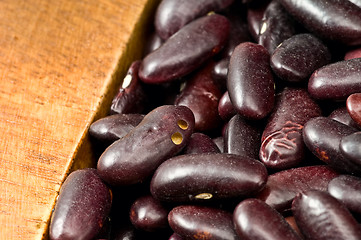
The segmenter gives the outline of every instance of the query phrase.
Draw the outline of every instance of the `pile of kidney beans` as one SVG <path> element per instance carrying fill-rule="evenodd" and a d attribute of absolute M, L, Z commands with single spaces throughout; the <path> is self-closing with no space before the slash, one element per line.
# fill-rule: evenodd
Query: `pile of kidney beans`
<path fill-rule="evenodd" d="M 173 239 L 258 239 L 290 240 L 295 239 L 361 239 L 361 0 L 163 0 L 158 7 L 154 19 L 154 31 L 147 41 L 145 58 L 132 63 L 112 103 L 109 116 L 98 120 L 91 125 L 89 132 L 99 157 L 96 169 L 83 169 L 72 172 L 63 184 L 53 213 L 49 230 L 50 239 Z"/>

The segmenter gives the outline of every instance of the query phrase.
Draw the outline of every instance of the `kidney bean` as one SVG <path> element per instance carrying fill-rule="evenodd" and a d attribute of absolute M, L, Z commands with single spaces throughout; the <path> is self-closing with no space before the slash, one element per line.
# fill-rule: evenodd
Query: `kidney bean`
<path fill-rule="evenodd" d="M 192 134 L 190 139 L 187 145 L 184 150 L 184 154 L 189 154 L 208 153 L 220 153 L 220 150 L 213 140 L 208 136 L 205 134 L 197 132 L 196 132 Z"/>
<path fill-rule="evenodd" d="M 131 130 L 137 126 L 143 119 L 145 115 L 139 114 L 114 114 L 116 115 L 111 115 L 100 119 L 92 123 L 89 129 L 89 134 L 100 142 L 105 142 L 106 144 L 110 144 L 119 139 L 123 137 Z"/>
<path fill-rule="evenodd" d="M 275 109 L 271 115 L 265 128 L 262 135 L 262 143 L 259 152 L 260 159 L 268 168 L 283 169 L 297 166 L 303 159 L 305 155 L 305 149 L 302 136 L 302 130 L 305 123 L 310 119 L 321 115 L 321 111 L 318 105 L 311 99 L 306 90 L 299 88 L 286 88 L 277 96 L 276 101 Z"/>
<path fill-rule="evenodd" d="M 182 106 L 165 105 L 157 108 L 146 115 L 141 123 L 124 137 L 115 142 L 107 148 L 98 160 L 97 168 L 102 179 L 112 185 L 128 185 L 143 181 L 154 172 L 157 167 L 168 158 L 180 152 L 186 144 L 192 133 L 194 128 L 194 117 L 192 112 L 189 108 Z"/>
<path fill-rule="evenodd" d="M 149 36 L 148 40 L 145 45 L 144 54 L 142 55 L 146 55 L 154 51 L 160 47 L 164 42 L 164 40 L 154 31 L 152 31 Z"/>
<path fill-rule="evenodd" d="M 248 157 L 258 159 L 259 148 L 261 141 L 261 128 L 255 124 L 245 120 L 238 114 L 231 118 L 231 119 L 228 123 L 225 131 L 224 138 L 224 152 L 227 153 L 239 155 Z"/>
<path fill-rule="evenodd" d="M 193 75 L 185 84 L 184 88 L 175 101 L 175 105 L 186 106 L 191 109 L 195 117 L 195 131 L 205 132 L 206 131 L 210 131 L 219 127 L 221 123 L 221 119 L 218 113 L 218 104 L 219 100 L 222 96 L 222 93 L 212 78 L 211 73 L 213 66 L 211 62 Z"/>
<path fill-rule="evenodd" d="M 184 240 L 184 238 L 178 234 L 176 233 L 174 233 L 170 236 L 169 240 Z"/>
<path fill-rule="evenodd" d="M 309 120 L 305 125 L 303 131 L 303 138 L 306 145 L 310 151 L 322 161 L 326 163 L 330 166 L 342 172 L 347 173 L 361 173 L 361 165 L 358 165 L 346 158 L 341 154 L 339 146 L 342 137 L 350 134 L 356 131 L 356 129 L 343 124 L 337 121 L 324 117 L 319 117 Z"/>
<path fill-rule="evenodd" d="M 133 225 L 137 228 L 145 231 L 152 232 L 168 227 L 168 222 L 167 217 L 169 212 L 158 200 L 154 199 L 151 195 L 146 195 L 148 196 L 143 196 L 137 199 L 132 205 L 130 209 L 130 219 Z"/>
<path fill-rule="evenodd" d="M 140 60 L 133 62 L 129 68 L 127 73 L 118 91 L 118 94 L 113 98 L 112 103 L 110 109 L 110 113 L 113 114 L 121 113 L 125 114 L 130 113 L 140 113 L 144 110 L 144 106 L 146 102 L 146 95 L 144 91 L 140 79 L 139 81 L 138 73 L 141 62 Z"/>
<path fill-rule="evenodd" d="M 216 144 L 219 149 L 221 153 L 224 153 L 224 138 L 221 136 L 217 137 L 212 139 L 215 144 Z"/>
<path fill-rule="evenodd" d="M 328 100 L 345 100 L 350 94 L 354 93 L 361 92 L 361 58 L 356 58 L 358 59 L 353 59 L 341 61 L 327 65 L 315 71 L 311 76 L 309 80 L 308 86 L 308 90 L 312 97 L 317 99 Z"/>
<path fill-rule="evenodd" d="M 80 239 L 78 240 L 94 239 L 101 231 L 110 211 L 112 199 L 110 189 L 102 182 L 97 173 L 96 169 L 81 169 L 73 172 L 67 177 L 60 190 L 58 199 L 54 208 L 49 229 L 49 236 L 51 240 L 67 240 Z"/>
<path fill-rule="evenodd" d="M 233 216 L 233 220 L 237 234 L 239 235 L 240 239 L 248 240 L 261 239 L 273 240 L 285 239 L 292 240 L 296 239 L 299 240 L 301 239 L 295 231 L 291 227 L 286 221 L 281 214 L 271 207 L 262 201 L 258 199 L 254 199 L 250 198 L 243 201 L 238 204 L 234 211 Z"/>
<path fill-rule="evenodd" d="M 293 16 L 310 31 L 324 38 L 341 42 L 348 45 L 357 45 L 361 44 L 361 9 L 349 1 L 337 0 L 320 0 L 316 1 L 310 0 L 305 0 L 301 1 L 297 0 L 280 0 L 280 2 L 286 9 Z"/>
<path fill-rule="evenodd" d="M 227 57 L 225 57 L 214 64 L 214 68 L 212 70 L 212 78 L 217 82 L 220 87 L 221 90 L 224 90 L 223 93 L 226 89 L 226 83 L 228 71 L 229 58 Z"/>
<path fill-rule="evenodd" d="M 233 3 L 234 0 L 199 0 L 195 1 L 189 0 L 184 0 L 180 1 L 176 0 L 162 0 L 157 9 L 155 16 L 155 25 L 156 31 L 160 37 L 166 40 L 175 33 L 188 23 L 198 18 L 203 16 L 212 11 L 218 11 L 224 9 Z"/>
<path fill-rule="evenodd" d="M 353 120 L 348 112 L 346 107 L 340 107 L 331 112 L 329 116 L 327 117 L 329 118 L 340 122 L 351 127 L 355 128 L 355 129 L 359 128 L 358 124 L 354 121 Z"/>
<path fill-rule="evenodd" d="M 359 127 L 361 127 L 361 109 L 360 105 L 361 101 L 361 93 L 355 93 L 348 96 L 346 103 L 346 107 L 348 112 L 350 116 Z M 361 61 L 361 58 L 360 59 Z"/>
<path fill-rule="evenodd" d="M 329 63 L 331 59 L 331 55 L 327 47 L 317 38 L 311 34 L 305 33 L 295 35 L 284 41 L 282 43 L 273 53 L 270 61 L 272 69 L 276 74 L 279 77 L 283 80 L 291 82 L 306 82 L 313 72 L 319 68 Z"/>
<path fill-rule="evenodd" d="M 274 83 L 269 61 L 269 55 L 267 51 L 263 46 L 254 43 L 246 42 L 236 46 L 230 59 L 227 83 L 228 92 L 232 103 L 237 112 L 242 116 L 249 119 L 258 120 L 264 118 L 272 111 L 274 104 Z"/>
<path fill-rule="evenodd" d="M 358 165 L 361 165 L 361 147 L 360 149 L 361 143 L 361 132 L 355 132 L 348 135 L 344 136 L 341 138 L 340 145 L 340 150 L 343 156 Z"/>
<path fill-rule="evenodd" d="M 298 226 L 307 239 L 329 240 L 332 239 L 361 239 L 361 229 L 356 221 L 344 205 L 326 192 L 312 190 L 300 193 L 295 198 L 292 205 L 292 211 Z"/>
<path fill-rule="evenodd" d="M 361 48 L 358 48 L 351 50 L 345 53 L 344 60 L 347 60 L 357 58 L 361 58 Z"/>
<path fill-rule="evenodd" d="M 157 50 L 152 52 L 145 57 L 142 62 L 139 71 L 139 76 L 142 81 L 146 83 L 157 83 L 168 82 L 186 75 L 198 68 L 203 63 L 211 57 L 218 53 L 225 46 L 229 33 L 229 20 L 225 17 L 217 14 L 213 14 L 198 19 L 185 26 L 170 38 L 161 46 Z"/>
<path fill-rule="evenodd" d="M 239 239 L 234 229 L 232 219 L 232 214 L 222 210 L 215 208 L 200 206 L 185 205 L 181 205 L 176 207 L 171 210 L 168 216 L 169 225 L 174 231 L 176 233 L 188 239 L 192 239 L 196 240 L 200 239 L 229 240 L 234 240 Z"/>
<path fill-rule="evenodd" d="M 301 167 L 290 169 L 285 170 L 269 175 L 266 185 L 261 192 L 257 193 L 257 198 L 262 200 L 269 205 L 279 211 L 282 212 L 289 209 L 293 200 L 297 193 L 311 189 L 325 191 L 327 191 L 328 184 L 331 180 L 339 175 L 336 171 L 327 166 L 319 165 L 321 166 L 311 166 Z"/>
<path fill-rule="evenodd" d="M 242 197 L 251 195 L 261 190 L 264 186 L 267 180 L 268 175 L 265 167 L 258 161 L 247 157 L 230 154 L 214 153 L 206 154 L 193 154 L 177 156 L 169 159 L 159 166 L 152 178 L 150 187 L 152 195 L 157 199 L 164 201 L 180 202 L 195 201 L 203 201 L 217 199 L 225 199 Z"/>
<path fill-rule="evenodd" d="M 262 1 L 261 3 L 252 5 L 247 8 L 247 18 L 248 28 L 251 35 L 256 42 L 260 41 L 259 40 L 259 35 L 261 27 L 261 22 L 265 11 L 267 7 L 270 2 L 270 0 L 265 0 L 267 1 Z"/>
<path fill-rule="evenodd" d="M 273 0 L 267 7 L 264 12 L 262 19 L 260 23 L 260 28 L 258 38 L 258 44 L 262 45 L 268 50 L 269 54 L 272 54 L 279 44 L 280 44 L 285 40 L 291 37 L 296 32 L 292 18 L 279 2 L 278 0 Z"/>
<path fill-rule="evenodd" d="M 219 101 L 218 106 L 218 112 L 221 118 L 226 121 L 230 119 L 235 115 L 236 115 L 236 110 L 235 110 L 229 96 L 229 94 L 227 90 L 223 95 Z"/>
<path fill-rule="evenodd" d="M 328 188 L 328 192 L 334 197 L 340 201 L 351 211 L 357 213 L 361 214 L 361 180 L 359 177 L 348 175 L 340 175 L 329 182 Z"/>

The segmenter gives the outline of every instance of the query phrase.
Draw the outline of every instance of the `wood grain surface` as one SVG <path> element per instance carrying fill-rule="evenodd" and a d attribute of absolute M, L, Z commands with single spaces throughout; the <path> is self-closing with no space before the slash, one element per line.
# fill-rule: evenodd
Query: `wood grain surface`
<path fill-rule="evenodd" d="M 79 0 L 0 0 L 0 178 L 0 239 L 40 239 L 45 238 L 50 217 L 59 189 L 70 169 L 91 166 L 93 161 L 89 142 L 87 136 L 87 130 L 91 122 L 107 113 L 111 99 L 115 93 L 125 72 L 132 60 L 140 58 L 145 35 L 144 29 L 149 28 L 150 17 L 156 4 L 157 0 Z"/>

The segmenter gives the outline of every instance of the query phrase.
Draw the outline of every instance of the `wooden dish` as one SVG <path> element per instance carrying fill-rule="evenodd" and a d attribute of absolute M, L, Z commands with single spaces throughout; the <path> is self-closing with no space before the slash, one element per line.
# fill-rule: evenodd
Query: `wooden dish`
<path fill-rule="evenodd" d="M 91 167 L 94 161 L 87 133 L 89 125 L 95 120 L 106 115 L 111 101 L 128 67 L 133 60 L 142 58 L 142 45 L 145 41 L 146 29 L 151 28 L 151 17 L 159 0 L 87 0 L 83 1 L 65 0 L 52 1 L 44 0 L 23 1 L 19 0 L 2 0 L 0 4 L 0 120 L 0 179 L 0 239 L 39 239 L 46 238 L 49 221 L 61 184 L 72 169 Z"/>

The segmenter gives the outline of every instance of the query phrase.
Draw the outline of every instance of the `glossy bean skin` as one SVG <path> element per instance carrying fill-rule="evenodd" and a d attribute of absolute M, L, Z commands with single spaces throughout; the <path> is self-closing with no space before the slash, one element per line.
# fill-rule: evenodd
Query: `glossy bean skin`
<path fill-rule="evenodd" d="M 249 198 L 239 203 L 235 209 L 233 215 L 233 220 L 237 234 L 239 235 L 240 239 L 249 240 L 259 239 L 276 240 L 282 239 L 295 240 L 302 240 L 298 235 L 291 227 L 286 221 L 282 215 L 264 202 L 258 199 Z"/>
<path fill-rule="evenodd" d="M 106 149 L 100 157 L 98 161 L 97 168 L 102 179 L 106 182 L 112 185 L 128 185 L 137 183 L 144 180 L 155 171 L 155 170 L 162 162 L 180 152 L 187 143 L 194 129 L 194 116 L 192 112 L 189 108 L 182 106 L 165 105 L 157 108 L 146 115 L 141 123 L 124 137 L 115 142 Z"/>
<path fill-rule="evenodd" d="M 196 240 L 200 239 L 209 240 L 234 240 L 239 239 L 234 229 L 232 219 L 232 214 L 228 212 L 219 209 L 202 206 L 182 205 L 176 207 L 171 210 L 168 216 L 168 221 L 170 226 L 174 232 L 187 239 L 192 239 Z"/>
<path fill-rule="evenodd" d="M 361 147 L 360 149 L 361 143 L 361 132 L 355 132 L 351 134 L 343 137 L 342 136 L 340 143 L 340 150 L 342 155 L 346 158 L 352 161 L 357 165 L 361 165 Z"/>
<path fill-rule="evenodd" d="M 129 68 L 127 73 L 122 82 L 122 84 L 119 88 L 117 95 L 113 98 L 112 103 L 110 109 L 110 113 L 113 114 L 124 113 L 122 114 L 133 113 L 140 113 L 144 110 L 144 106 L 147 98 L 145 93 L 141 82 L 138 76 L 139 69 L 141 62 L 140 60 L 133 62 Z"/>
<path fill-rule="evenodd" d="M 352 212 L 358 213 L 361 214 L 361 179 L 358 177 L 353 176 L 349 175 L 339 175 L 341 176 L 335 178 L 331 180 L 328 186 L 328 192 L 334 197 L 340 201 Z"/>
<path fill-rule="evenodd" d="M 279 211 L 282 212 L 291 208 L 291 205 L 294 198 L 299 192 L 304 191 L 311 189 L 319 190 L 323 191 L 327 191 L 327 187 L 329 182 L 340 174 L 335 171 L 327 166 L 323 166 L 311 166 L 301 167 L 290 169 L 285 170 L 269 175 L 266 185 L 262 191 L 257 194 L 257 198 L 262 200 L 269 205 Z"/>
<path fill-rule="evenodd" d="M 344 57 L 344 60 L 347 60 L 355 58 L 361 58 L 361 48 L 358 48 L 351 50 L 347 52 L 346 53 Z"/>
<path fill-rule="evenodd" d="M 178 234 L 177 233 L 173 233 L 169 238 L 168 240 L 184 240 L 184 238 Z"/>
<path fill-rule="evenodd" d="M 322 100 L 346 100 L 348 96 L 354 93 L 361 92 L 361 58 L 356 58 L 358 59 L 353 59 L 336 62 L 325 66 L 315 71 L 311 76 L 309 80 L 308 86 L 308 90 L 312 97 Z"/>
<path fill-rule="evenodd" d="M 341 172 L 354 174 L 361 173 L 361 166 L 354 163 L 342 155 L 340 149 L 340 144 L 341 138 L 350 134 L 357 131 L 355 129 L 343 124 L 337 121 L 324 117 L 319 117 L 309 120 L 305 125 L 303 131 L 303 138 L 306 145 L 310 151 L 322 161 Z"/>
<path fill-rule="evenodd" d="M 310 31 L 324 38 L 341 42 L 348 45 L 357 45 L 361 44 L 361 25 L 359 24 L 361 21 L 361 9 L 349 1 L 339 0 L 321 0 L 317 1 L 309 0 L 280 0 L 280 2 L 286 9 L 293 16 Z"/>
<path fill-rule="evenodd" d="M 360 105 L 361 101 L 361 93 L 354 93 L 347 97 L 346 104 L 347 112 L 348 112 L 350 116 L 359 127 L 361 127 L 361 109 Z"/>
<path fill-rule="evenodd" d="M 218 147 L 210 137 L 205 134 L 197 132 L 196 132 L 194 133 L 193 133 L 187 145 L 184 150 L 184 154 L 189 154 L 208 153 L 220 153 L 220 151 Z"/>
<path fill-rule="evenodd" d="M 145 115 L 139 114 L 115 114 L 100 119 L 91 124 L 89 130 L 89 134 L 93 137 L 99 141 L 104 142 L 107 144 L 110 144 L 115 141 L 123 137 L 131 130 L 137 126 L 143 119 Z"/>
<path fill-rule="evenodd" d="M 294 35 L 296 31 L 293 19 L 283 7 L 278 0 L 273 0 L 266 8 L 260 23 L 260 31 L 258 37 L 258 44 L 262 45 L 268 50 L 269 54 L 273 54 L 274 51 L 280 43 L 289 38 Z"/>
<path fill-rule="evenodd" d="M 221 118 L 226 121 L 230 119 L 235 115 L 236 115 L 236 111 L 230 99 L 228 91 L 226 91 L 222 96 L 218 104 L 218 112 Z"/>
<path fill-rule="evenodd" d="M 340 107 L 331 112 L 329 116 L 328 117 L 332 119 L 340 122 L 344 124 L 354 128 L 357 129 L 359 128 L 358 124 L 353 120 L 348 112 L 346 107 Z"/>
<path fill-rule="evenodd" d="M 306 33 L 304 34 L 297 34 L 282 42 L 282 43 L 273 53 L 270 60 L 271 66 L 276 75 L 283 80 L 291 82 L 306 82 L 313 72 L 319 68 L 329 63 L 331 59 L 331 55 L 327 47 L 317 38 L 311 34 Z M 307 64 L 305 60 L 305 59 L 307 59 Z"/>
<path fill-rule="evenodd" d="M 309 95 L 306 90 L 299 88 L 285 88 L 276 98 L 275 110 L 272 113 L 262 134 L 262 143 L 259 152 L 259 158 L 268 168 L 283 169 L 295 167 L 304 159 L 305 153 L 305 148 L 302 136 L 302 130 L 305 123 L 311 118 L 321 116 L 321 109 L 313 99 Z"/>
<path fill-rule="evenodd" d="M 146 55 L 152 52 L 160 47 L 164 42 L 164 41 L 154 30 L 150 35 L 146 42 L 145 48 L 144 51 L 144 55 Z"/>
<path fill-rule="evenodd" d="M 228 57 L 224 57 L 224 58 L 215 63 L 212 71 L 212 75 L 213 79 L 218 82 L 221 87 L 222 90 L 226 90 L 226 85 L 228 70 L 229 59 Z"/>
<path fill-rule="evenodd" d="M 151 195 L 146 195 L 148 196 L 143 196 L 139 198 L 134 202 L 130 208 L 130 219 L 132 223 L 136 228 L 149 232 L 154 232 L 160 229 L 166 228 L 168 226 L 168 222 L 167 217 L 169 212 L 158 200 L 154 199 Z"/>
<path fill-rule="evenodd" d="M 195 117 L 195 131 L 205 132 L 210 131 L 220 126 L 221 122 L 218 112 L 218 104 L 219 100 L 222 96 L 222 92 L 220 90 L 218 86 L 212 77 L 212 71 L 213 63 L 211 62 L 201 69 L 194 74 L 191 78 L 186 81 L 184 89 L 181 92 L 177 97 L 175 101 L 175 105 L 186 106 L 191 109 Z"/>
<path fill-rule="evenodd" d="M 72 172 L 65 181 L 62 186 L 53 212 L 49 229 L 49 236 L 51 240 L 70 240 L 77 239 L 81 240 L 94 239 L 100 232 L 107 218 L 111 208 L 112 200 L 110 189 L 102 181 L 98 175 L 96 169 L 83 169 Z"/>
<path fill-rule="evenodd" d="M 314 190 L 299 193 L 295 198 L 292 205 L 292 211 L 298 226 L 307 239 L 323 240 L 338 239 L 361 239 L 361 229 L 356 221 L 344 205 L 326 192 Z"/>
<path fill-rule="evenodd" d="M 269 63 L 269 55 L 267 51 L 263 46 L 253 43 L 245 42 L 236 47 L 231 56 L 229 65 L 227 83 L 228 92 L 232 103 L 237 112 L 242 116 L 249 119 L 256 120 L 264 118 L 272 111 L 274 104 L 274 82 L 271 69 Z"/>
<path fill-rule="evenodd" d="M 143 82 L 152 84 L 168 82 L 182 77 L 196 69 L 203 63 L 211 57 L 218 53 L 223 48 L 227 41 L 229 34 L 229 20 L 225 17 L 217 14 L 213 14 L 198 19 L 185 26 L 170 38 L 161 46 L 156 50 L 147 55 L 142 62 L 139 71 L 139 77 Z"/>
<path fill-rule="evenodd" d="M 217 137 L 212 139 L 215 144 L 216 144 L 219 149 L 221 153 L 224 153 L 224 138 L 221 136 Z"/>
<path fill-rule="evenodd" d="M 225 153 L 235 154 L 252 158 L 258 159 L 259 148 L 261 141 L 261 127 L 244 119 L 238 114 L 231 118 L 227 125 L 224 136 L 224 149 Z"/>
<path fill-rule="evenodd" d="M 265 11 L 270 1 L 268 0 L 266 1 L 262 1 L 262 3 L 249 6 L 247 9 L 247 18 L 248 28 L 251 35 L 256 42 L 258 42 L 261 25 L 261 22 Z"/>
<path fill-rule="evenodd" d="M 159 166 L 152 178 L 150 187 L 152 195 L 157 199 L 164 201 L 180 202 L 199 201 L 207 201 L 221 199 L 228 199 L 251 195 L 261 190 L 266 182 L 268 174 L 263 164 L 256 160 L 242 156 L 218 153 L 212 153 L 210 154 L 194 154 L 182 155 L 169 159 Z"/>
<path fill-rule="evenodd" d="M 157 9 L 154 22 L 156 31 L 161 38 L 165 40 L 170 37 L 188 23 L 196 19 L 205 15 L 209 12 L 222 10 L 232 4 L 234 0 L 200 0 L 196 1 L 188 0 L 162 0 Z"/>

